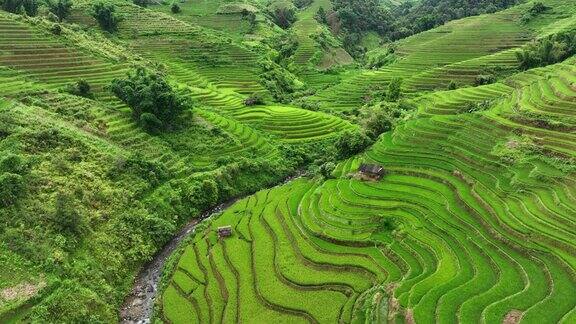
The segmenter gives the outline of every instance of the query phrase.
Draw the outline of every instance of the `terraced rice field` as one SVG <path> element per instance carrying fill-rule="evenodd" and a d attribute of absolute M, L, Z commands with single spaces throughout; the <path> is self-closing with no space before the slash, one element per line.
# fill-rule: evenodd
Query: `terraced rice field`
<path fill-rule="evenodd" d="M 566 174 L 550 157 L 576 157 L 576 137 L 564 127 L 575 130 L 576 76 L 573 60 L 559 65 L 531 71 L 509 79 L 506 83 L 476 88 L 465 88 L 428 97 L 428 117 L 412 121 L 384 136 L 367 152 L 340 164 L 334 173 L 335 179 L 321 181 L 301 180 L 258 193 L 238 202 L 198 233 L 182 254 L 169 286 L 163 293 L 159 318 L 165 322 L 227 322 L 231 321 L 328 322 L 375 321 L 381 317 L 420 323 L 499 322 L 519 315 L 524 323 L 573 323 L 576 319 L 576 248 L 574 244 L 576 237 L 576 177 L 573 169 Z M 499 158 L 493 149 L 519 133 L 532 137 L 545 151 L 544 155 L 510 163 Z M 517 109 L 563 117 L 569 123 L 558 129 L 540 126 L 515 118 Z M 389 172 L 380 182 L 351 179 L 361 161 L 377 162 Z M 457 106 L 488 98 L 499 98 L 493 109 L 482 113 L 460 114 L 453 112 Z M 219 226 L 232 226 L 233 237 L 218 239 L 215 232 Z M 394 219 L 399 225 L 393 232 L 383 226 L 387 219 Z M 366 305 L 366 300 L 375 301 L 376 309 Z"/>
<path fill-rule="evenodd" d="M 40 81 L 45 83 L 51 87 L 56 88 L 77 82 L 80 79 L 87 80 L 97 93 L 114 78 L 124 74 L 124 67 L 120 64 L 115 64 L 74 47 L 66 45 L 56 37 L 38 28 L 16 20 L 16 16 L 1 12 L 0 17 L 0 64 L 19 72 L 21 76 Z"/>
<path fill-rule="evenodd" d="M 332 136 L 347 129 L 353 129 L 357 127 L 337 117 L 322 113 L 314 112 L 302 109 L 282 106 L 264 106 L 244 109 L 233 112 L 234 118 L 240 121 L 279 137 L 282 141 L 291 142 L 296 142 L 314 140 Z"/>
<path fill-rule="evenodd" d="M 530 32 L 518 22 L 519 9 L 512 8 L 505 11 L 491 15 L 477 16 L 451 22 L 438 28 L 415 35 L 399 42 L 397 52 L 399 58 L 396 62 L 379 70 L 369 71 L 353 76 L 337 85 L 319 92 L 312 98 L 320 103 L 326 110 L 349 110 L 360 107 L 372 89 L 386 86 L 392 77 L 401 77 L 404 81 L 403 90 L 406 96 L 412 96 L 422 91 L 446 89 L 451 80 L 462 86 L 473 84 L 477 75 L 489 73 L 484 70 L 490 67 L 506 71 L 515 69 L 516 61 L 513 49 L 529 41 L 531 37 Z"/>

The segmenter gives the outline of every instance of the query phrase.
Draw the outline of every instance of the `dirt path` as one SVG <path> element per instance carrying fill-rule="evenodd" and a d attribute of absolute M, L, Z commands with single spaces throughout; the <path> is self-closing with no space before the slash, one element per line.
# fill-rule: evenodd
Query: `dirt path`
<path fill-rule="evenodd" d="M 136 323 L 140 324 L 151 323 L 155 299 L 159 283 L 164 265 L 169 256 L 174 252 L 181 242 L 191 234 L 198 223 L 216 213 L 220 212 L 230 206 L 240 198 L 235 198 L 220 204 L 202 213 L 200 217 L 191 221 L 182 228 L 162 249 L 151 261 L 143 266 L 134 281 L 133 289 L 124 302 L 120 311 L 120 322 L 128 324 Z M 286 178 L 279 185 L 289 182 L 301 176 L 302 172 L 298 172 L 294 175 Z"/>

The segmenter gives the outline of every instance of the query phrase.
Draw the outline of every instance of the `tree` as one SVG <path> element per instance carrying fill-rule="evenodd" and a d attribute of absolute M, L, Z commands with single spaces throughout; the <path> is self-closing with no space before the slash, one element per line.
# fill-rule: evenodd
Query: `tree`
<path fill-rule="evenodd" d="M 259 105 L 264 104 L 264 100 L 263 96 L 259 93 L 257 92 L 253 92 L 249 97 L 244 100 L 244 104 L 247 106 Z"/>
<path fill-rule="evenodd" d="M 7 207 L 12 205 L 16 203 L 21 196 L 23 195 L 25 188 L 23 177 L 20 175 L 6 172 L 0 175 L 0 207 Z"/>
<path fill-rule="evenodd" d="M 120 20 L 117 16 L 115 12 L 115 6 L 111 4 L 105 4 L 102 2 L 98 2 L 93 7 L 93 11 L 92 16 L 97 20 L 99 24 L 102 29 L 111 33 L 117 31 L 118 24 Z"/>
<path fill-rule="evenodd" d="M 348 130 L 343 132 L 336 142 L 336 146 L 338 150 L 339 158 L 345 158 L 357 154 L 363 151 L 371 142 L 369 138 L 363 133 L 359 131 L 354 131 Z"/>
<path fill-rule="evenodd" d="M 295 8 L 292 6 L 276 6 L 270 13 L 274 22 L 283 29 L 287 29 L 297 20 Z"/>
<path fill-rule="evenodd" d="M 403 80 L 401 78 L 395 77 L 394 76 L 388 85 L 387 94 L 387 100 L 390 101 L 396 101 L 401 97 L 402 91 L 402 84 Z"/>
<path fill-rule="evenodd" d="M 72 6 L 72 2 L 69 0 L 59 0 L 55 3 L 54 0 L 47 0 L 47 5 L 50 13 L 51 13 L 57 17 L 60 22 L 67 18 L 69 15 L 71 11 Z"/>
<path fill-rule="evenodd" d="M 38 12 L 39 4 L 37 0 L 23 0 L 22 4 L 25 12 L 28 16 L 32 17 L 36 16 Z"/>
<path fill-rule="evenodd" d="M 173 14 L 177 14 L 181 12 L 181 8 L 180 7 L 177 3 L 173 3 L 171 7 L 171 11 Z"/>
<path fill-rule="evenodd" d="M 112 81 L 111 88 L 112 92 L 132 109 L 133 118 L 144 127 L 150 130 L 158 130 L 158 125 L 162 129 L 169 129 L 175 126 L 176 120 L 187 107 L 188 103 L 176 93 L 172 87 L 166 82 L 160 74 L 154 72 L 150 72 L 142 68 L 138 68 L 135 72 L 129 73 L 126 79 L 116 79 Z"/>
<path fill-rule="evenodd" d="M 58 231 L 75 236 L 79 236 L 86 230 L 87 224 L 83 215 L 78 210 L 74 197 L 67 193 L 59 192 L 56 197 L 55 206 L 55 212 L 52 220 Z"/>
<path fill-rule="evenodd" d="M 324 7 L 321 6 L 318 10 L 316 14 L 315 13 L 315 18 L 318 22 L 322 24 L 326 24 L 328 23 L 327 19 L 327 15 L 325 10 Z"/>
<path fill-rule="evenodd" d="M 74 95 L 92 99 L 94 97 L 91 91 L 91 87 L 88 82 L 82 79 L 82 80 L 77 81 L 74 85 L 69 85 L 68 90 L 69 93 Z"/>
<path fill-rule="evenodd" d="M 133 0 L 133 2 L 134 4 L 144 8 L 147 7 L 148 3 L 148 1 L 146 0 Z"/>
<path fill-rule="evenodd" d="M 363 111 L 362 121 L 362 125 L 366 131 L 366 134 L 373 140 L 377 139 L 380 134 L 387 132 L 391 130 L 393 126 L 393 118 L 389 112 L 381 106 L 374 106 Z"/>
<path fill-rule="evenodd" d="M 22 8 L 22 0 L 4 0 L 2 3 L 2 10 L 12 13 L 20 13 Z"/>

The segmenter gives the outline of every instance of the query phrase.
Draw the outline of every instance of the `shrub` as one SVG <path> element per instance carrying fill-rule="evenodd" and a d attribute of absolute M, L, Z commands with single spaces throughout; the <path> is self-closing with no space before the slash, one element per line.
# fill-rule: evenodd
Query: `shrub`
<path fill-rule="evenodd" d="M 57 35 L 61 35 L 62 31 L 62 29 L 61 25 L 57 24 L 55 24 L 51 27 L 50 32 L 51 30 L 52 34 Z"/>
<path fill-rule="evenodd" d="M 326 179 L 332 178 L 332 174 L 334 171 L 336 167 L 336 165 L 332 162 L 326 162 L 322 164 L 319 169 L 319 172 L 322 177 Z"/>
<path fill-rule="evenodd" d="M 162 123 L 154 114 L 150 113 L 143 113 L 140 117 L 140 123 L 141 125 L 147 132 L 152 133 L 159 133 L 162 129 Z"/>
<path fill-rule="evenodd" d="M 536 67 L 544 66 L 560 62 L 575 54 L 576 54 L 576 29 L 550 36 L 537 41 L 529 45 L 523 50 L 516 52 L 516 54 L 520 69 L 525 70 Z"/>
<path fill-rule="evenodd" d="M 24 181 L 21 175 L 6 172 L 0 175 L 0 207 L 7 207 L 12 205 L 16 203 L 19 198 L 23 195 L 25 188 Z"/>
<path fill-rule="evenodd" d="M 54 0 L 47 0 L 46 3 L 48 7 L 49 12 L 56 16 L 60 22 L 67 18 L 69 15 L 71 11 L 72 6 L 72 2 L 69 0 L 59 0 L 55 3 Z"/>
<path fill-rule="evenodd" d="M 180 7 L 177 3 L 173 3 L 171 7 L 171 12 L 175 14 L 177 14 L 181 12 L 181 8 Z"/>
<path fill-rule="evenodd" d="M 327 15 L 325 10 L 324 7 L 321 6 L 316 13 L 314 17 L 319 23 L 324 24 L 328 24 Z"/>
<path fill-rule="evenodd" d="M 400 99 L 402 92 L 402 84 L 403 80 L 401 78 L 395 77 L 394 76 L 388 85 L 387 94 L 387 100 L 390 101 L 396 101 Z"/>
<path fill-rule="evenodd" d="M 19 174 L 21 175 L 26 172 L 28 166 L 24 158 L 20 155 L 15 154 L 11 153 L 7 153 L 4 157 L 0 159 L 0 172 L 4 172 L 8 173 Z"/>
<path fill-rule="evenodd" d="M 342 133 L 336 142 L 336 146 L 338 150 L 338 154 L 340 158 L 345 158 L 357 154 L 361 152 L 372 143 L 370 140 L 363 132 L 347 130 Z"/>
<path fill-rule="evenodd" d="M 551 9 L 550 7 L 545 5 L 541 2 L 537 2 L 533 4 L 533 6 L 526 12 L 525 12 L 521 18 L 522 23 L 526 23 L 528 22 L 533 18 Z"/>
<path fill-rule="evenodd" d="M 453 80 L 451 80 L 450 83 L 449 83 L 447 88 L 449 89 L 447 90 L 453 90 L 457 89 L 457 83 Z"/>
<path fill-rule="evenodd" d="M 82 214 L 80 213 L 74 197 L 66 192 L 59 192 L 56 197 L 55 202 L 55 212 L 52 218 L 53 223 L 57 231 L 74 236 L 79 236 L 87 230 L 87 222 Z"/>
<path fill-rule="evenodd" d="M 262 95 L 258 92 L 253 92 L 249 97 L 244 100 L 244 104 L 247 106 L 260 105 L 264 104 L 264 99 Z"/>
<path fill-rule="evenodd" d="M 118 27 L 119 21 L 120 21 L 115 12 L 115 6 L 110 4 L 105 4 L 102 2 L 98 2 L 93 7 L 93 11 L 92 16 L 97 20 L 99 24 L 102 29 L 111 33 L 116 31 Z"/>
<path fill-rule="evenodd" d="M 496 78 L 494 75 L 488 74 L 486 75 L 480 75 L 476 76 L 474 84 L 477 86 L 484 85 L 492 84 L 492 83 L 496 82 Z"/>
<path fill-rule="evenodd" d="M 268 12 L 275 24 L 284 29 L 288 29 L 297 20 L 295 7 L 290 5 L 278 4 L 268 9 Z"/>
<path fill-rule="evenodd" d="M 133 0 L 133 2 L 134 4 L 144 8 L 147 7 L 148 3 L 148 0 Z"/>
<path fill-rule="evenodd" d="M 277 101 L 285 103 L 291 101 L 294 93 L 295 92 L 303 87 L 303 83 L 295 77 L 296 76 L 276 63 L 270 60 L 262 60 L 259 62 L 262 70 L 260 77 L 262 83 Z"/>
<path fill-rule="evenodd" d="M 22 5 L 25 12 L 27 16 L 33 17 L 37 15 L 38 13 L 39 4 L 37 0 L 23 0 Z"/>
<path fill-rule="evenodd" d="M 70 85 L 68 88 L 68 92 L 71 94 L 87 98 L 92 98 L 94 97 L 91 91 L 91 88 L 88 82 L 84 80 L 78 80 L 74 85 Z"/>
<path fill-rule="evenodd" d="M 12 13 L 20 13 L 22 9 L 22 0 L 4 0 L 1 5 L 2 10 Z"/>
<path fill-rule="evenodd" d="M 293 0 L 295 6 L 300 9 L 304 8 L 310 5 L 313 1 L 314 0 Z"/>
<path fill-rule="evenodd" d="M 148 71 L 142 68 L 138 68 L 135 72 L 129 73 L 126 79 L 116 79 L 112 81 L 111 88 L 112 92 L 132 109 L 133 118 L 140 123 L 144 122 L 143 127 L 157 129 L 158 120 L 161 124 L 161 129 L 172 129 L 180 115 L 186 108 L 187 102 L 177 94 L 174 90 L 163 78 L 160 74 Z M 141 116 L 144 114 L 150 114 L 143 117 Z"/>

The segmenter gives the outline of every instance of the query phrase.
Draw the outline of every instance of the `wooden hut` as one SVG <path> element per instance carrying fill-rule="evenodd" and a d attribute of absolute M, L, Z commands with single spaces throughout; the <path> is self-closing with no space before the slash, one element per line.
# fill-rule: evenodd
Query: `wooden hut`
<path fill-rule="evenodd" d="M 218 237 L 222 239 L 222 238 L 226 238 L 231 236 L 232 234 L 232 230 L 231 226 L 223 226 L 217 228 Z"/>
<path fill-rule="evenodd" d="M 370 180 L 379 180 L 385 175 L 385 171 L 383 167 L 381 165 L 373 164 L 368 164 L 365 163 L 361 164 L 358 171 L 359 171 L 359 175 L 363 178 Z"/>

